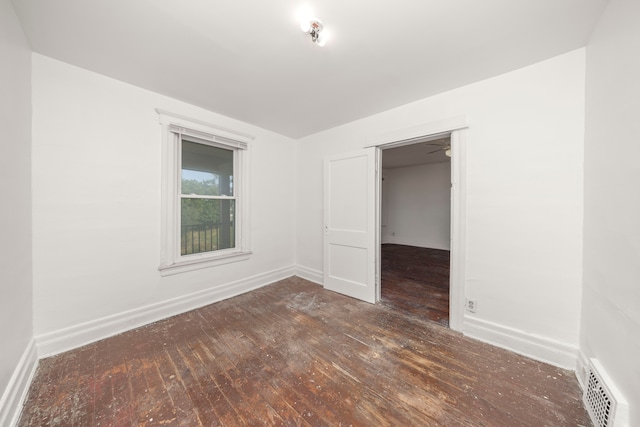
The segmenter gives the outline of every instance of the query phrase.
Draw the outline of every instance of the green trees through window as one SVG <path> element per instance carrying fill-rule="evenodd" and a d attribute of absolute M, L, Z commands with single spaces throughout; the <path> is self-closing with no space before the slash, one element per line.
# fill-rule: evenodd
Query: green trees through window
<path fill-rule="evenodd" d="M 183 140 L 182 145 L 181 196 L 181 255 L 186 255 L 232 248 L 235 247 L 235 201 L 233 186 L 233 150 L 225 149 L 209 145 Z"/>

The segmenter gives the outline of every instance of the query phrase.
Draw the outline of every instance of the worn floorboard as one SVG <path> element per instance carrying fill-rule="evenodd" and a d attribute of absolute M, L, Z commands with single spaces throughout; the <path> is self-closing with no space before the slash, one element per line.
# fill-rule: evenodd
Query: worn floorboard
<path fill-rule="evenodd" d="M 324 290 L 318 285 L 293 277 L 251 292 L 103 340 L 99 342 L 41 361 L 31 387 L 18 426 L 262 426 L 266 425 L 307 426 L 590 426 L 574 374 L 464 337 L 421 316 L 382 304 L 372 305 Z"/>
<path fill-rule="evenodd" d="M 395 309 L 410 313 L 415 315 L 438 323 L 444 326 L 449 326 L 449 286 L 450 254 L 449 250 L 443 250 L 385 243 L 381 248 L 381 303 Z"/>

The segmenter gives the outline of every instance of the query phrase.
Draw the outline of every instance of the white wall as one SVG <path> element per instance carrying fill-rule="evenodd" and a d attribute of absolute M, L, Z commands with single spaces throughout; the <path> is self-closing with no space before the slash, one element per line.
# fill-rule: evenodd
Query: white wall
<path fill-rule="evenodd" d="M 311 271 L 322 270 L 322 165 L 324 156 L 364 147 L 368 137 L 465 114 L 468 118 L 467 177 L 467 234 L 466 295 L 478 300 L 479 312 L 472 318 L 496 334 L 503 333 L 522 339 L 511 348 L 542 358 L 537 352 L 542 347 L 563 353 L 575 362 L 579 335 L 582 265 L 582 174 L 584 126 L 584 88 L 585 50 L 580 49 L 528 67 L 435 96 L 299 140 L 297 156 L 298 201 L 298 263 Z M 533 350 L 525 350 L 529 337 L 534 337 Z"/>
<path fill-rule="evenodd" d="M 294 257 L 294 141 L 290 139 L 103 76 L 34 53 L 33 60 L 33 192 L 35 331 L 39 345 L 53 342 L 44 352 L 55 352 L 136 324 L 165 316 L 169 311 L 154 311 L 157 305 L 177 303 L 187 295 L 194 298 L 180 309 L 233 295 L 238 288 L 228 289 L 229 284 L 245 283 L 241 290 L 293 274 Z M 255 135 L 251 148 L 252 258 L 248 260 L 162 278 L 157 270 L 160 261 L 161 131 L 156 108 Z M 75 333 L 86 335 L 76 340 Z"/>
<path fill-rule="evenodd" d="M 384 178 L 381 205 L 382 215 L 382 229 L 381 237 L 382 243 L 390 243 L 429 248 L 450 250 L 450 219 L 451 215 L 450 202 L 451 167 L 449 162 L 443 162 L 421 165 L 383 169 Z"/>
<path fill-rule="evenodd" d="M 640 4 L 637 0 L 611 0 L 587 47 L 585 172 L 584 177 L 585 194 L 584 237 L 584 281 L 581 338 L 581 351 L 588 357 L 597 357 L 631 404 L 631 426 L 640 425 L 640 271 L 640 86 L 640 27 L 638 23 Z"/>
<path fill-rule="evenodd" d="M 31 146 L 31 59 L 30 48 L 9 0 L 0 0 L 0 57 L 2 61 L 0 68 L 0 114 L 2 133 L 0 140 L 0 194 L 2 206 L 0 210 L 0 405 L 0 425 L 5 425 L 4 420 L 6 405 L 10 405 L 11 380 L 33 336 L 32 317 L 32 266 L 31 197 L 31 168 L 30 164 Z"/>

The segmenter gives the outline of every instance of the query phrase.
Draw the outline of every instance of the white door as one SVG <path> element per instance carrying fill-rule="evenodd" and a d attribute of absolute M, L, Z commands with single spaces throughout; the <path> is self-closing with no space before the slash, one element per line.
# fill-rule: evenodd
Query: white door
<path fill-rule="evenodd" d="M 369 148 L 326 158 L 324 164 L 324 240 L 323 244 L 324 264 L 324 288 L 372 303 L 377 302 L 378 294 L 376 279 L 377 275 L 377 194 L 378 179 L 377 172 L 377 148 Z"/>

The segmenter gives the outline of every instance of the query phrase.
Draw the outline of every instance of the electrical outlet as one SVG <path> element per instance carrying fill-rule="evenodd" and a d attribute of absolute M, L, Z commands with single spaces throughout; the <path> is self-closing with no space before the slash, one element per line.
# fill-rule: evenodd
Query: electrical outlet
<path fill-rule="evenodd" d="M 470 299 L 466 299 L 466 301 L 465 310 L 470 313 L 476 313 L 477 311 L 477 300 Z"/>

